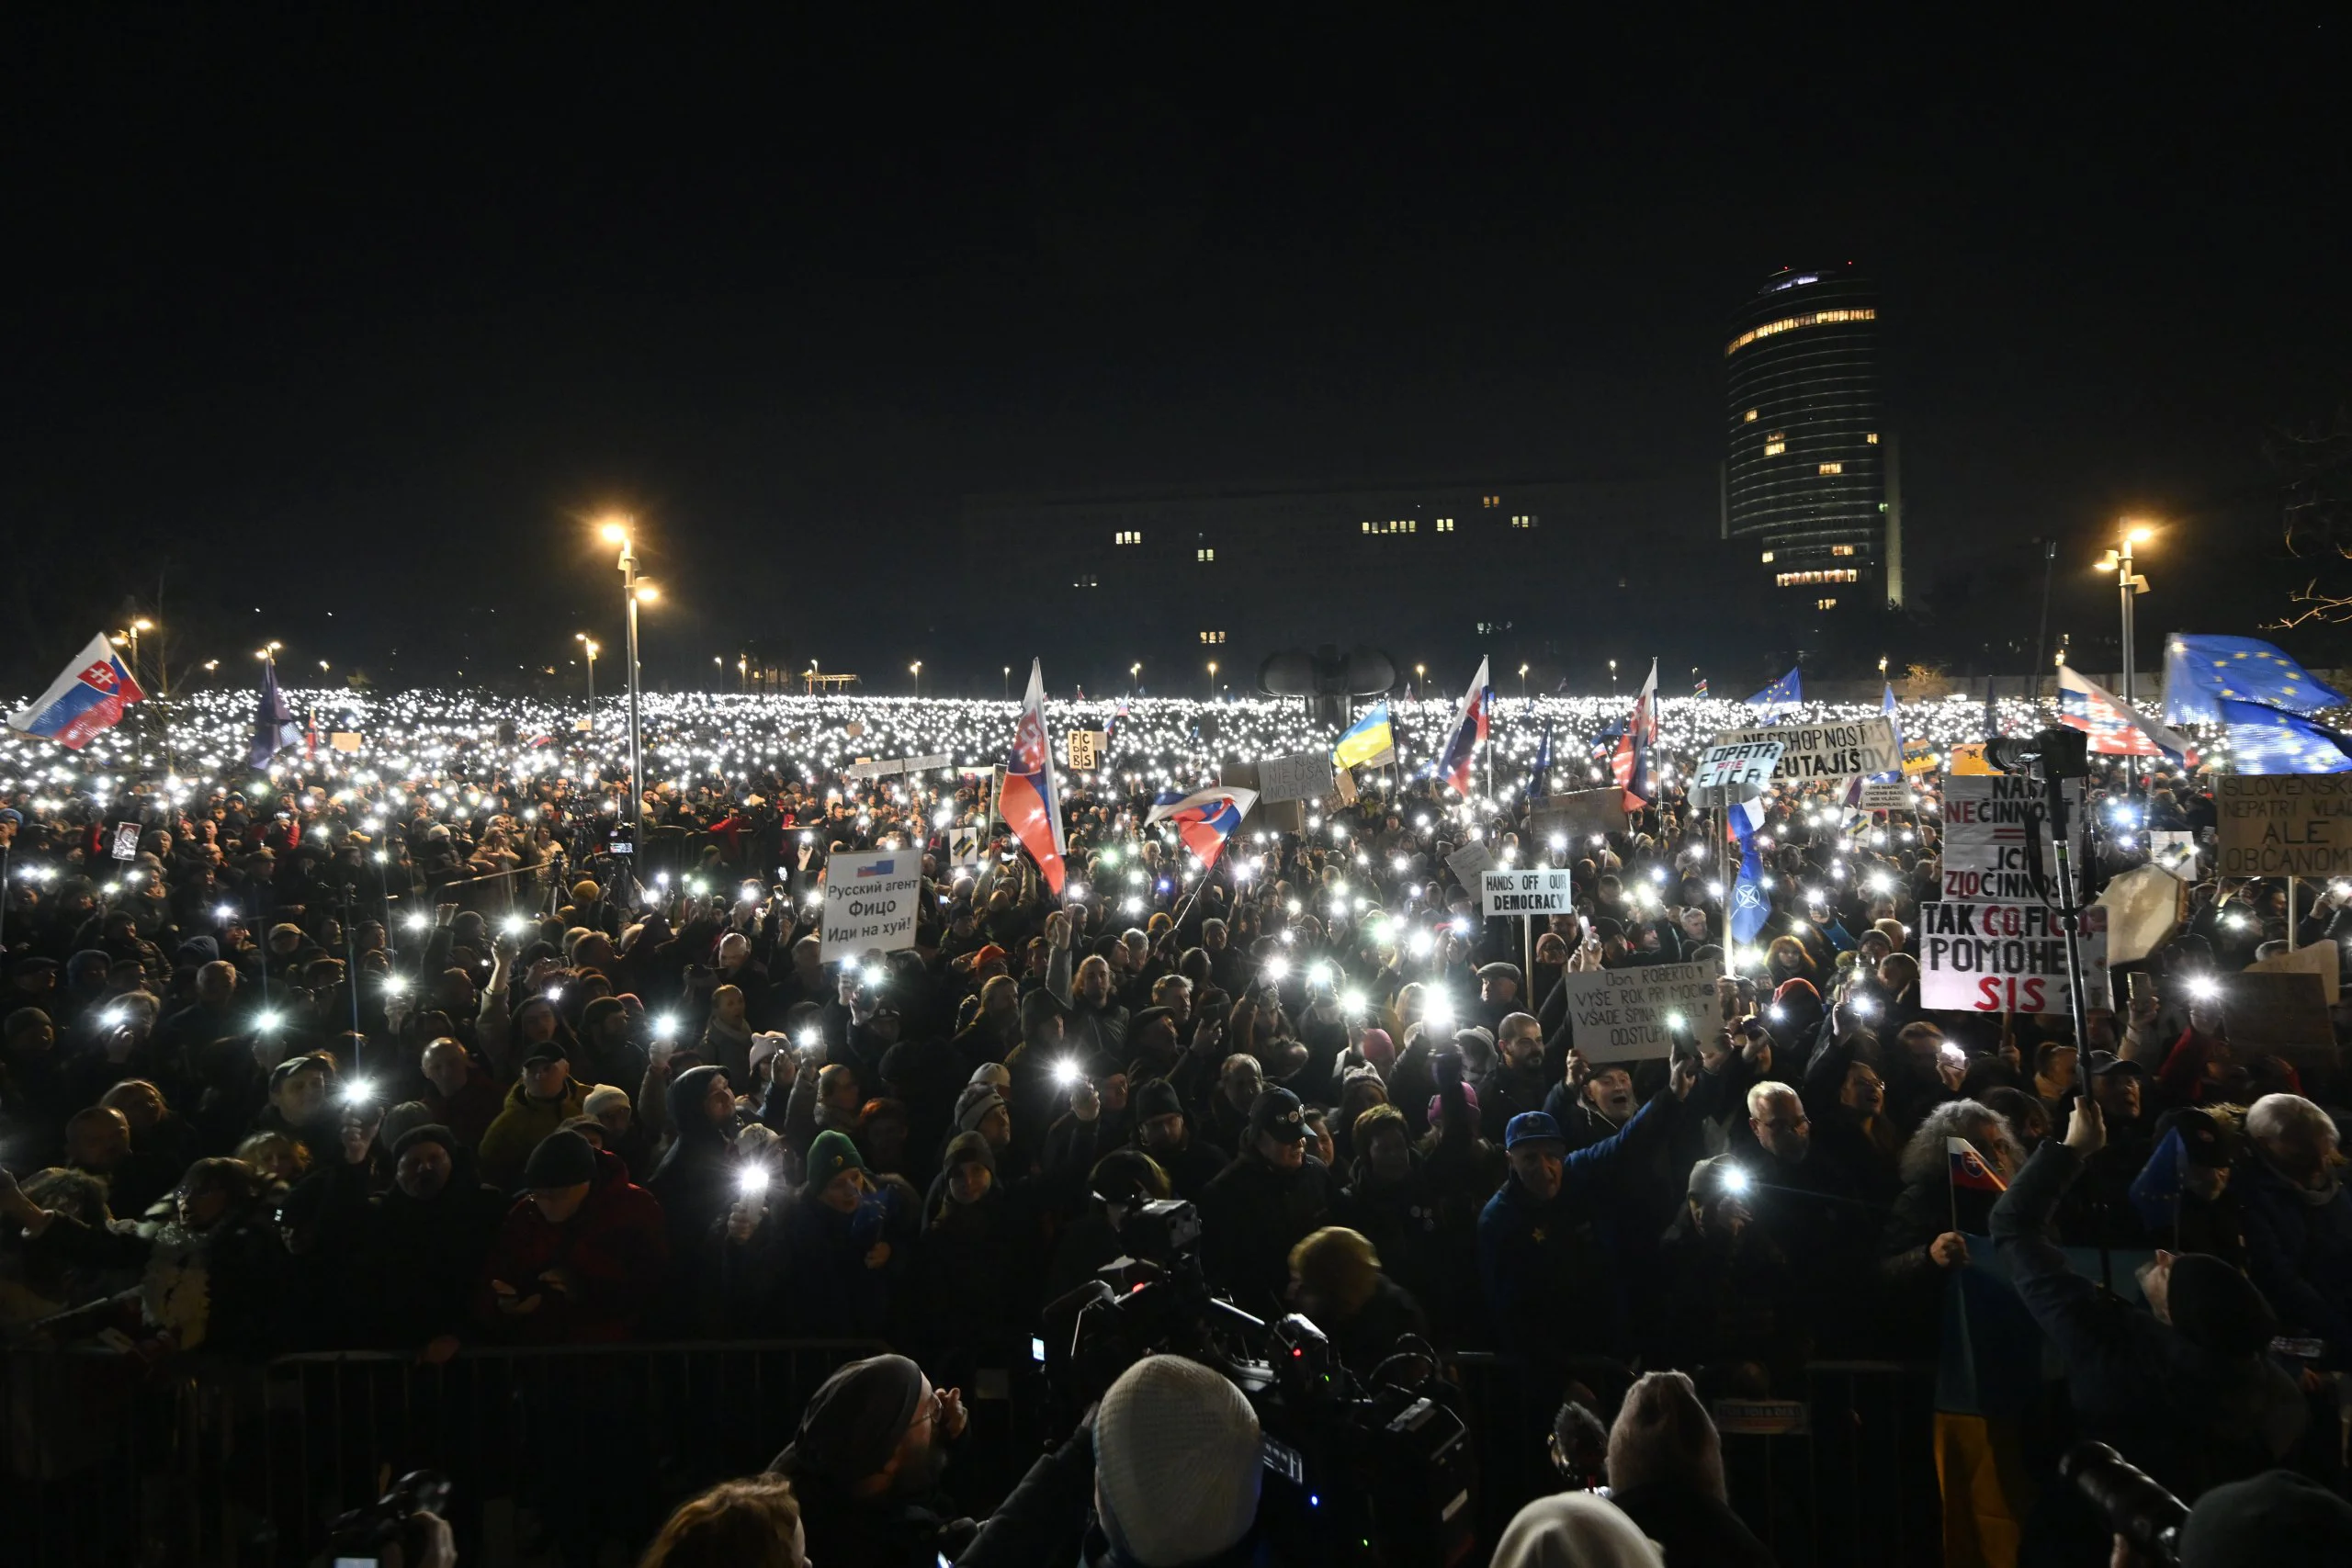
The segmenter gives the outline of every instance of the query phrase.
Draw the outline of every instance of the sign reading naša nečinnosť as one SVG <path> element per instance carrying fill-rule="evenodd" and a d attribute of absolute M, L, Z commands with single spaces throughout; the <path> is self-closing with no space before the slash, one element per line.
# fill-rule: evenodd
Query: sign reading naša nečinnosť
<path fill-rule="evenodd" d="M 1881 717 L 1836 724 L 1757 727 L 1719 732 L 1710 739 L 1710 749 L 1779 744 L 1782 751 L 1771 776 L 1774 783 L 1801 783 L 1899 771 L 1902 764 L 1900 749 L 1890 720 Z"/>
<path fill-rule="evenodd" d="M 2290 876 L 2322 878 L 2352 874 L 2352 774 L 2233 774 L 2218 779 L 2214 798 L 2218 833 L 2218 874 L 2224 877 Z"/>

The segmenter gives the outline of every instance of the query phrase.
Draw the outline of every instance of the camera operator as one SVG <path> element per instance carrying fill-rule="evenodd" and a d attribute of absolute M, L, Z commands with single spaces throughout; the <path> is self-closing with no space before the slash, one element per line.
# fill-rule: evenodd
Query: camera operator
<path fill-rule="evenodd" d="M 1258 1416 L 1238 1388 L 1217 1372 L 1180 1356 L 1152 1355 L 1138 1361 L 1114 1382 L 1093 1414 L 1057 1451 L 1039 1460 L 956 1562 L 957 1568 L 1027 1568 L 1031 1564 L 1078 1561 L 1085 1568 L 1272 1568 L 1254 1531 L 1261 1483 L 1261 1441 Z"/>
<path fill-rule="evenodd" d="M 2162 1253 L 2140 1272 L 2145 1310 L 2104 1292 L 2073 1270 L 2050 1235 L 2053 1213 L 2087 1159 L 2104 1145 L 2103 1119 L 2095 1096 L 2076 1099 L 2064 1142 L 2045 1141 L 1992 1211 L 1988 1229 L 2009 1263 L 2015 1288 L 2063 1358 L 2082 1436 L 2110 1442 L 2175 1493 L 2192 1501 L 2211 1486 L 2267 1470 L 2295 1447 L 2309 1416 L 2295 1383 L 2266 1357 L 2275 1323 L 2269 1305 L 2246 1278 L 2217 1258 Z"/>

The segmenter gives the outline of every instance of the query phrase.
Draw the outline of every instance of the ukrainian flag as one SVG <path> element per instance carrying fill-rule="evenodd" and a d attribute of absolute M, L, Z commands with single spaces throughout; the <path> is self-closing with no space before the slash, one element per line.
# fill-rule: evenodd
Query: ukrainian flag
<path fill-rule="evenodd" d="M 1339 738 L 1332 753 L 1335 765 L 1345 768 L 1371 765 L 1386 765 L 1395 762 L 1395 744 L 1388 706 L 1384 701 L 1371 708 Z"/>

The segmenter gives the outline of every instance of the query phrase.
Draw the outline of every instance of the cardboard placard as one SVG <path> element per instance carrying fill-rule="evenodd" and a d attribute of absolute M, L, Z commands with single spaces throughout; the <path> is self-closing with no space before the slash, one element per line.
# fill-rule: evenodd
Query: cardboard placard
<path fill-rule="evenodd" d="M 139 824 L 126 821 L 115 823 L 111 851 L 112 859 L 121 862 L 128 862 L 135 859 L 138 853 L 141 829 Z"/>
<path fill-rule="evenodd" d="M 1331 793 L 1334 785 L 1332 764 L 1328 751 L 1313 750 L 1261 760 L 1258 765 L 1261 783 L 1261 798 L 1270 804 L 1294 800 L 1320 800 Z"/>
<path fill-rule="evenodd" d="M 1941 900 L 1917 906 L 1922 1006 L 1928 1009 L 1981 1012 L 2064 1012 L 2069 1009 L 2070 987 L 2065 937 L 2057 911 L 2039 905 L 1995 904 Z M 2083 912 L 2084 930 L 2080 944 L 2088 1008 L 2108 1005 L 2106 910 L 2096 906 Z"/>
<path fill-rule="evenodd" d="M 2136 963 L 2146 958 L 2171 939 L 2186 914 L 2187 893 L 2183 883 L 2160 868 L 2143 865 L 2112 878 L 2099 897 L 2099 905 L 2107 910 L 2110 961 L 2115 964 Z"/>
<path fill-rule="evenodd" d="M 827 861 L 820 960 L 828 963 L 854 958 L 872 950 L 888 952 L 911 948 L 915 945 L 916 918 L 922 876 L 921 852 L 910 850 L 835 853 Z"/>
<path fill-rule="evenodd" d="M 330 743 L 332 750 L 342 752 L 356 752 L 362 749 L 363 741 L 360 733 L 338 731 L 331 733 Z M 582 721 L 582 728 L 586 728 L 586 721 Z"/>
<path fill-rule="evenodd" d="M 1690 783 L 1693 788 L 1704 789 L 1763 785 L 1770 780 L 1785 748 L 1782 741 L 1771 741 L 1711 746 L 1702 753 Z"/>
<path fill-rule="evenodd" d="M 2222 978 L 2222 1007 L 2232 1045 L 2282 1050 L 2335 1048 L 2335 1038 L 2322 979 L 2317 974 L 2246 971 Z"/>
<path fill-rule="evenodd" d="M 1527 869 L 1488 869 L 1481 874 L 1482 908 L 1485 917 L 1570 914 L 1574 908 L 1570 871 L 1564 868 L 1531 868 Z"/>
<path fill-rule="evenodd" d="M 1899 771 L 1903 758 L 1890 719 L 1880 717 L 1838 724 L 1760 727 L 1720 732 L 1710 739 L 1710 748 L 1778 743 L 1783 750 L 1771 776 L 1773 782 L 1802 783 Z"/>
<path fill-rule="evenodd" d="M 1944 829 L 1941 861 L 1944 900 L 2042 904 L 2046 894 L 2032 874 L 2028 823 L 2040 824 L 2041 875 L 2053 879 L 2057 874 L 2054 842 L 2042 815 L 2043 787 L 2027 777 L 1993 774 L 1950 778 L 1943 792 Z M 2073 807 L 2072 821 L 2081 824 L 2082 782 L 2071 780 L 2066 785 Z"/>
<path fill-rule="evenodd" d="M 1718 1014 L 1714 987 L 1721 967 L 1711 962 L 1570 973 L 1562 976 L 1575 1048 L 1589 1062 L 1600 1064 L 1667 1057 L 1671 1051 L 1668 1019 L 1678 1012 L 1694 1032 L 1710 1029 Z"/>
<path fill-rule="evenodd" d="M 1624 832 L 1627 824 L 1622 789 L 1611 787 L 1555 795 L 1531 806 L 1531 832 L 1538 841 L 1547 843 L 1554 833 L 1565 835 L 1570 847 L 1580 854 L 1589 848 L 1591 837 Z"/>
<path fill-rule="evenodd" d="M 2323 941 L 2249 964 L 2245 972 L 2251 974 L 2312 974 L 2321 977 L 2325 1003 L 2332 1008 L 2339 1000 L 2341 978 L 2341 957 L 2339 946 L 2333 941 Z"/>
<path fill-rule="evenodd" d="M 1901 781 L 1872 781 L 1864 783 L 1859 805 L 1862 810 L 1910 811 L 1916 809 L 1917 798 L 1908 784 Z"/>
<path fill-rule="evenodd" d="M 2292 876 L 2321 878 L 2352 875 L 2352 774 L 2232 774 L 2217 780 L 2214 798 L 2219 840 L 2218 874 L 2227 877 Z"/>
<path fill-rule="evenodd" d="M 1103 741 L 1102 732 L 1087 729 L 1080 729 L 1068 732 L 1066 751 L 1068 767 L 1073 771 L 1091 771 L 1097 768 Z"/>
<path fill-rule="evenodd" d="M 2195 835 L 2192 831 L 2156 829 L 2147 833 L 2149 862 L 2186 881 L 2195 881 L 2198 872 L 2198 851 Z"/>
<path fill-rule="evenodd" d="M 1464 890 L 1479 886 L 1482 875 L 1494 863 L 1492 854 L 1483 842 L 1474 841 L 1461 847 L 1446 857 L 1446 863 Z"/>

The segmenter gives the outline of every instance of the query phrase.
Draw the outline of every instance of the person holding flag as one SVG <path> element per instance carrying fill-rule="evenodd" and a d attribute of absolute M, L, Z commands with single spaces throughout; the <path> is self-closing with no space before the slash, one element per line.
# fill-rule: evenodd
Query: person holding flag
<path fill-rule="evenodd" d="M 1457 711 L 1437 766 L 1436 773 L 1464 797 L 1470 796 L 1476 750 L 1488 738 L 1493 694 L 1489 681 L 1489 660 L 1484 656 Z"/>
<path fill-rule="evenodd" d="M 1551 720 L 1546 717 L 1536 754 L 1533 761 L 1526 791 L 1526 798 L 1532 802 L 1548 798 L 1551 769 L 1553 764 L 1553 736 Z"/>
<path fill-rule="evenodd" d="M 1658 720 L 1657 709 L 1657 662 L 1655 657 L 1616 751 L 1613 763 L 1615 782 L 1623 794 L 1624 809 L 1637 813 L 1656 799 L 1657 792 L 1653 769 L 1653 757 L 1658 739 Z"/>
<path fill-rule="evenodd" d="M 52 740 L 70 750 L 78 750 L 121 720 L 128 705 L 144 700 L 145 694 L 104 633 L 95 637 L 68 669 L 58 676 L 29 707 L 9 715 L 8 725 L 18 731 Z"/>
<path fill-rule="evenodd" d="M 2057 671 L 2060 697 L 2059 724 L 2088 733 L 2090 752 L 2148 758 L 2166 757 L 2188 766 L 2196 765 L 2193 744 L 2176 731 L 2144 715 L 2072 668 L 2062 664 Z"/>
<path fill-rule="evenodd" d="M 263 675 L 248 761 L 252 769 L 264 770 L 279 752 L 296 744 L 302 735 L 277 682 L 273 654 L 265 649 Z"/>
<path fill-rule="evenodd" d="M 1064 888 L 1066 842 L 1044 717 L 1041 660 L 1034 660 L 999 798 L 998 813 L 1034 860 L 1051 892 L 1058 897 Z"/>
<path fill-rule="evenodd" d="M 1172 790 L 1160 793 L 1146 818 L 1147 826 L 1172 820 L 1185 849 L 1201 861 L 1204 875 L 1213 869 L 1224 847 L 1259 797 L 1257 790 L 1216 784 L 1186 794 Z"/>

